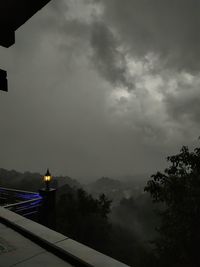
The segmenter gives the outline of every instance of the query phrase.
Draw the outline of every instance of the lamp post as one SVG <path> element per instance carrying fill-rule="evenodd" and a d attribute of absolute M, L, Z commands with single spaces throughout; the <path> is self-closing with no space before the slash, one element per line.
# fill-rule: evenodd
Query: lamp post
<path fill-rule="evenodd" d="M 52 177 L 49 171 L 49 169 L 47 169 L 47 171 L 43 178 L 44 181 L 46 186 L 46 191 L 49 191 L 49 185 L 52 179 Z"/>
<path fill-rule="evenodd" d="M 40 207 L 39 218 L 39 223 L 40 223 L 52 229 L 55 229 L 56 208 L 56 189 L 50 187 L 50 183 L 52 180 L 52 176 L 49 171 L 49 169 L 47 169 L 47 171 L 45 175 L 43 176 L 43 180 L 45 184 L 45 188 L 40 189 L 39 192 L 39 193 L 42 198 L 42 203 Z"/>

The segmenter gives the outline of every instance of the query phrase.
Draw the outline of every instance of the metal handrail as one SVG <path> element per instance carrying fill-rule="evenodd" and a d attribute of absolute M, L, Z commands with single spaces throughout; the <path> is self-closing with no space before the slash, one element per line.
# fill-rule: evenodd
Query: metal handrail
<path fill-rule="evenodd" d="M 6 191 L 9 191 L 21 193 L 37 194 L 38 194 L 38 193 L 30 191 L 21 190 L 8 188 L 2 187 L 0 187 L 0 189 L 2 189 Z"/>
<path fill-rule="evenodd" d="M 36 198 L 30 200 L 22 201 L 17 203 L 5 205 L 2 207 L 7 208 L 19 206 L 21 205 L 30 203 L 35 201 L 43 199 L 40 197 Z"/>

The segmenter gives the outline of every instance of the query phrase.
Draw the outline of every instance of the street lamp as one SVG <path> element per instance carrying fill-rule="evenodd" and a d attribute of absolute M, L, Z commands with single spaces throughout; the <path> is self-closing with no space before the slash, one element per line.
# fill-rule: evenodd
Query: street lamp
<path fill-rule="evenodd" d="M 49 186 L 50 182 L 52 179 L 52 177 L 49 171 L 49 169 L 47 169 L 47 171 L 43 178 L 44 183 L 45 181 L 46 187 L 46 191 L 49 191 Z"/>
<path fill-rule="evenodd" d="M 45 175 L 42 178 L 45 184 L 45 187 L 40 189 L 39 192 L 39 193 L 41 197 L 41 205 L 39 209 L 39 220 L 38 218 L 39 223 L 40 223 L 50 228 L 55 229 L 55 225 L 56 213 L 55 214 L 56 206 L 56 189 L 52 188 L 50 188 L 50 182 L 52 181 L 52 177 L 49 171 L 49 169 L 47 169 L 47 171 Z"/>

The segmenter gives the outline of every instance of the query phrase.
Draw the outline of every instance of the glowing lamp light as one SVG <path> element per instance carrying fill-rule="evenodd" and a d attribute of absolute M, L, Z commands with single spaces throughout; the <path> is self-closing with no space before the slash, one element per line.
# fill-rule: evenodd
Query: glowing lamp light
<path fill-rule="evenodd" d="M 49 171 L 49 169 L 47 169 L 47 171 L 43 178 L 44 181 L 46 185 L 46 190 L 49 191 L 49 185 L 52 179 L 52 177 Z"/>

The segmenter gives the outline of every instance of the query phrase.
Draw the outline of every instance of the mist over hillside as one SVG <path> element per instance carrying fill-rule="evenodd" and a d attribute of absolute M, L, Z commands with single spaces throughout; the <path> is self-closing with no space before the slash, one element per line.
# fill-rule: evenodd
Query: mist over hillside
<path fill-rule="evenodd" d="M 117 179 L 106 177 L 102 177 L 87 184 L 82 184 L 75 179 L 67 176 L 53 177 L 50 187 L 57 188 L 56 199 L 58 211 L 57 217 L 58 223 L 62 227 L 57 230 L 63 229 L 63 233 L 81 242 L 85 242 L 85 244 L 90 245 L 99 250 L 129 264 L 136 264 L 142 262 L 142 255 L 146 254 L 149 250 L 151 246 L 149 241 L 156 235 L 155 226 L 157 219 L 153 211 L 153 205 L 148 195 L 144 191 L 145 180 L 140 178 L 134 180 L 134 177 L 123 177 Z M 95 214 L 88 217 L 79 222 L 77 218 L 82 214 L 84 208 L 79 208 L 78 200 L 79 192 L 84 195 L 86 200 L 92 203 L 97 203 L 100 196 L 104 195 L 106 200 L 111 201 L 110 206 L 110 212 L 108 215 L 108 225 L 112 226 L 110 234 L 110 241 L 106 244 L 102 244 L 99 248 L 98 240 L 91 243 L 87 241 L 88 229 L 87 225 L 92 225 L 93 219 L 97 229 L 100 227 L 99 232 L 102 226 L 98 226 L 99 222 Z M 27 172 L 22 173 L 14 170 L 8 170 L 0 168 L 0 186 L 5 187 L 37 192 L 40 188 L 44 187 L 43 174 Z M 70 219 L 70 229 L 66 228 L 69 224 L 68 219 Z M 66 206 L 67 210 L 63 213 L 62 209 Z M 133 258 L 132 251 L 136 253 Z M 82 231 L 86 231 L 84 235 Z M 81 207 L 84 204 L 80 203 Z M 89 208 L 86 205 L 86 210 Z"/>

